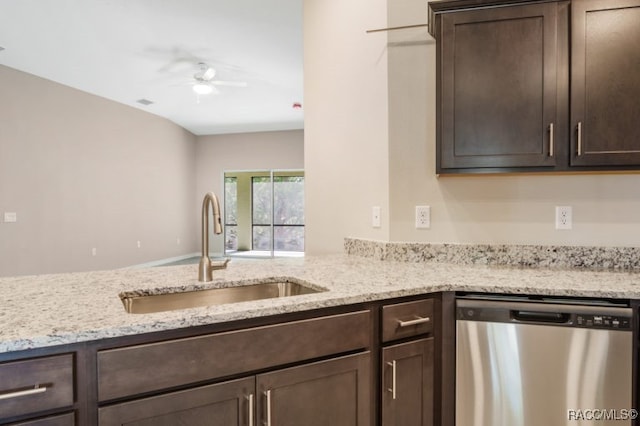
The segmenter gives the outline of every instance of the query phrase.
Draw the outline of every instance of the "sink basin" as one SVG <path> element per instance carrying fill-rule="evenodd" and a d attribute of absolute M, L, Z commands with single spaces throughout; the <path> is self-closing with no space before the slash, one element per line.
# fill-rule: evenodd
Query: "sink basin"
<path fill-rule="evenodd" d="M 296 296 L 321 292 L 327 290 L 314 288 L 289 279 L 266 281 L 255 284 L 188 291 L 180 291 L 160 294 L 142 295 L 132 293 L 119 295 L 127 312 L 135 314 L 160 312 L 197 307 L 217 305 L 266 299 Z"/>

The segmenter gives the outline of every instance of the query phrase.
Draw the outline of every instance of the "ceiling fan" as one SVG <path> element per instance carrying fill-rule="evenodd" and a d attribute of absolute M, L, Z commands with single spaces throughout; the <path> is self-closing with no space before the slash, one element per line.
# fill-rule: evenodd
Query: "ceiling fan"
<path fill-rule="evenodd" d="M 214 80 L 216 74 L 216 70 L 203 62 L 196 64 L 199 68 L 198 72 L 193 75 L 195 80 L 192 85 L 193 91 L 198 95 L 202 95 L 215 94 L 219 93 L 218 89 L 214 86 L 223 86 L 246 87 L 248 83 L 239 81 L 230 81 Z"/>

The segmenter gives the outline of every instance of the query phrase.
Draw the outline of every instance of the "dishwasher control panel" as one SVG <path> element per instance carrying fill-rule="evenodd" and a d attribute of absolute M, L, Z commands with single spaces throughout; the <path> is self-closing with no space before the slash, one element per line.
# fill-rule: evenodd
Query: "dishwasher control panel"
<path fill-rule="evenodd" d="M 618 329 L 622 329 L 626 330 L 631 328 L 631 323 L 630 318 L 608 315 L 596 315 L 576 314 L 575 319 L 575 325 L 579 326 L 583 326 L 591 328 Z"/>

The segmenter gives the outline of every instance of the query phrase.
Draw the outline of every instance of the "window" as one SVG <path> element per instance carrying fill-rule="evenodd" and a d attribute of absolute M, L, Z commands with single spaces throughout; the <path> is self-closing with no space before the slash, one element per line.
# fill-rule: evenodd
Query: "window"
<path fill-rule="evenodd" d="M 271 251 L 272 247 L 272 235 L 271 231 L 272 225 L 272 212 L 271 201 L 272 197 L 271 186 L 271 177 L 252 177 L 252 250 L 265 251 Z"/>
<path fill-rule="evenodd" d="M 274 239 L 274 248 L 278 251 L 304 252 L 304 176 L 274 176 L 274 207 L 273 211 Z"/>
<path fill-rule="evenodd" d="M 238 214 L 237 191 L 237 177 L 225 177 L 224 182 L 225 187 L 224 198 L 224 210 L 225 218 L 224 222 L 225 236 L 225 251 L 230 250 L 237 250 L 237 227 L 238 223 L 237 220 Z"/>
<path fill-rule="evenodd" d="M 225 172 L 225 250 L 229 253 L 259 255 L 302 255 L 304 251 L 304 174 L 300 171 L 258 171 L 254 172 Z"/>

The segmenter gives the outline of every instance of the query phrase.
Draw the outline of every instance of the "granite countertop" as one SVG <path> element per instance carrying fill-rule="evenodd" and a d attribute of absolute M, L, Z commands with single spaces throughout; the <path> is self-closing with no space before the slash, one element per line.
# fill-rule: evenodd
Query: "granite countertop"
<path fill-rule="evenodd" d="M 640 272 L 539 268 L 386 261 L 347 255 L 230 262 L 227 269 L 214 271 L 214 282 L 201 284 L 197 280 L 197 265 L 193 265 L 0 278 L 0 353 L 201 325 L 412 295 L 443 291 L 463 291 L 617 298 L 640 298 Z M 324 292 L 279 299 L 272 299 L 148 314 L 126 314 L 118 295 L 123 292 L 161 293 L 177 289 L 183 290 L 250 283 L 269 278 L 284 278 L 289 277 L 314 286 L 326 288 Z"/>

